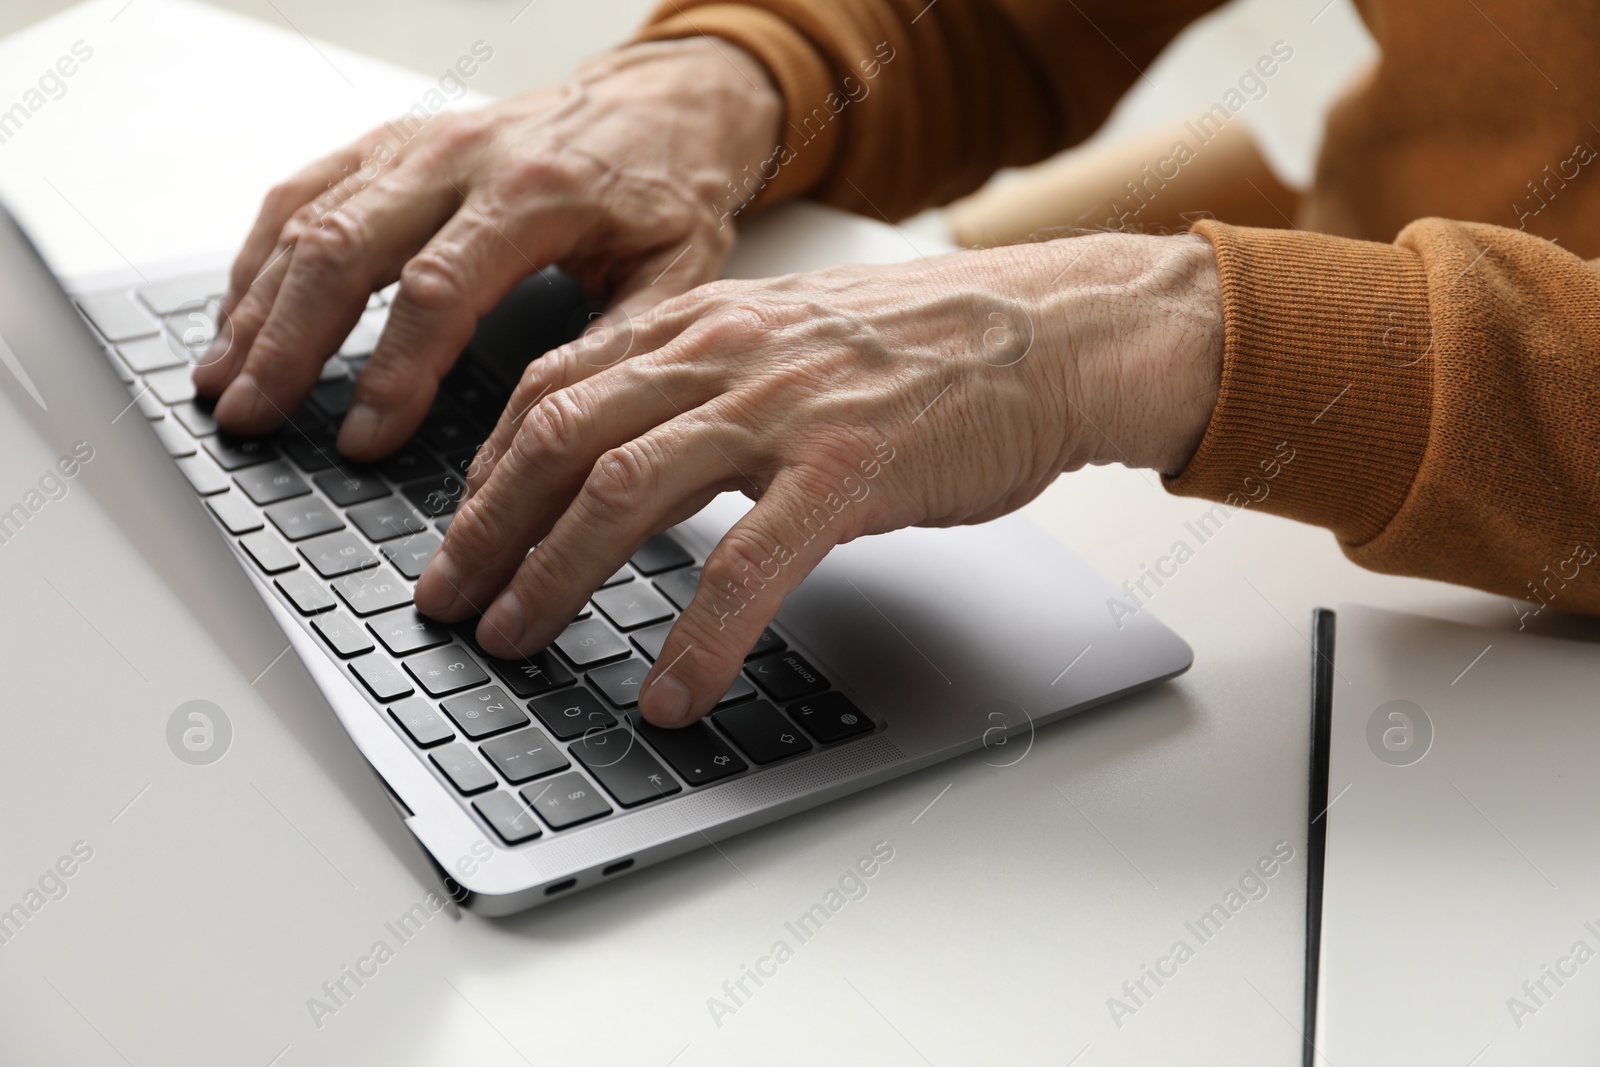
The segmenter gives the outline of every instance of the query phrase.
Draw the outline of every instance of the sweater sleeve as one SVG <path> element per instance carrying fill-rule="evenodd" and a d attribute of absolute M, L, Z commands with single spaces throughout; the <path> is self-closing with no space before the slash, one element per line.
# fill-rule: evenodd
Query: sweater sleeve
<path fill-rule="evenodd" d="M 754 54 L 768 69 L 785 100 L 783 140 L 754 200 L 760 205 L 803 193 L 857 213 L 897 219 L 971 191 L 1001 167 L 1033 162 L 1088 136 L 1165 44 L 1186 24 L 1216 5 L 1218 0 L 1158 0 L 1137 4 L 1100 0 L 821 0 L 666 0 L 638 35 L 644 41 L 706 35 L 730 40 Z"/>
<path fill-rule="evenodd" d="M 1410 224 L 1391 245 L 1296 232 L 1239 228 L 1208 221 L 1194 227 L 1214 244 L 1223 285 L 1225 353 L 1219 401 L 1201 445 L 1185 471 L 1166 481 L 1171 490 L 1327 526 L 1353 561 L 1370 569 L 1439 579 L 1571 610 L 1600 613 L 1600 277 L 1600 261 L 1585 261 L 1544 239 L 1491 225 L 1426 219 Z"/>

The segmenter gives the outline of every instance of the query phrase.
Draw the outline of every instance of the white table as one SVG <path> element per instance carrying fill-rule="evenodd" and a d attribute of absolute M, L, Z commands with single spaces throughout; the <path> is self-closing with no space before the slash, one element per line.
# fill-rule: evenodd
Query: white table
<path fill-rule="evenodd" d="M 79 839 L 95 856 L 0 954 L 0 1062 L 98 1064 L 850 1064 L 1297 1063 L 1302 954 L 1309 610 L 1347 598 L 1508 626 L 1516 619 L 1503 601 L 1441 585 L 1365 573 L 1342 559 L 1329 534 L 1257 514 L 1236 513 L 1160 591 L 1151 608 L 1195 646 L 1195 668 L 1176 682 L 1040 732 L 1032 740 L 964 758 L 504 922 L 441 912 L 402 944 L 386 926 L 435 888 L 425 864 L 297 662 L 267 638 L 242 649 L 226 621 L 201 616 L 177 633 L 141 633 L 140 596 L 173 596 L 90 506 L 61 507 L 59 535 L 0 558 L 0 641 L 7 663 L 60 672 L 75 700 L 116 691 L 115 706 L 93 708 L 94 744 L 40 727 L 41 709 L 7 707 L 0 907 L 6 907 Z M 240 25 L 203 9 L 142 0 L 111 24 L 108 0 L 0 44 L 0 70 L 32 70 L 91 32 L 99 53 L 70 91 L 5 151 L 1 183 L 63 273 L 81 277 L 232 244 L 271 176 L 412 98 L 420 79 L 334 49 L 325 58 L 297 38 L 239 40 Z M 1028 513 L 1118 583 L 1170 549 L 1206 504 L 1168 496 L 1148 473 L 1099 468 L 1061 479 Z M 842 215 L 788 215 L 749 233 L 742 269 L 792 269 L 834 259 L 905 259 L 919 239 Z M 1160 956 L 1278 841 L 1296 850 L 1264 899 L 1249 906 L 1118 1024 L 1107 1003 Z M 877 841 L 894 848 L 865 898 L 851 903 L 731 1014 L 716 1019 L 707 1006 L 778 940 Z M 227 707 L 237 735 L 221 763 L 191 768 L 170 756 L 161 731 L 174 706 L 199 696 Z M 40 595 L 35 568 L 71 584 L 114 575 L 129 586 L 126 612 L 90 623 L 129 659 L 125 669 L 66 605 Z M 307 1003 L 382 938 L 397 951 L 319 1027 Z M 328 101 L 334 65 L 364 87 Z M 214 120 L 223 109 L 246 119 L 242 138 Z M 212 43 L 191 49 L 175 25 Z"/>

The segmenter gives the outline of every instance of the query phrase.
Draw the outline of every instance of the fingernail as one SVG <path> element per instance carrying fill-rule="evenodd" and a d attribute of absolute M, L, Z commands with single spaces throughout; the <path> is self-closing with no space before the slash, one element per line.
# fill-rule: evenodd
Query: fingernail
<path fill-rule="evenodd" d="M 485 613 L 479 628 L 480 640 L 487 634 L 495 644 L 503 643 L 519 648 L 524 628 L 525 617 L 520 599 L 514 591 L 507 588 L 493 603 Z"/>
<path fill-rule="evenodd" d="M 417 610 L 423 614 L 440 617 L 452 615 L 462 600 L 460 590 L 460 573 L 452 558 L 441 550 L 432 557 L 419 580 L 414 592 L 414 604 Z"/>
<path fill-rule="evenodd" d="M 661 674 L 640 696 L 640 713 L 657 725 L 671 727 L 681 725 L 688 717 L 691 700 L 690 692 L 682 682 L 669 673 Z"/>
<path fill-rule="evenodd" d="M 250 419 L 255 412 L 261 396 L 260 391 L 252 376 L 241 372 L 223 392 L 215 407 L 214 416 L 218 422 L 225 424 L 241 423 Z"/>
<path fill-rule="evenodd" d="M 363 453 L 370 449 L 381 425 L 382 417 L 376 409 L 364 403 L 358 403 L 349 410 L 342 424 L 337 441 L 337 449 L 346 455 Z"/>

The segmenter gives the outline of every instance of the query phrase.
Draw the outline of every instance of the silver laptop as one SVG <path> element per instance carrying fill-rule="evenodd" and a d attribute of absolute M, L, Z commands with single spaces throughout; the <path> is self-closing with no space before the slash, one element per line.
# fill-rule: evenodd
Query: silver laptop
<path fill-rule="evenodd" d="M 486 320 L 417 436 L 387 461 L 363 469 L 346 465 L 331 444 L 357 374 L 386 321 L 380 293 L 292 422 L 268 438 L 242 440 L 220 433 L 189 381 L 190 362 L 209 342 L 224 270 L 99 292 L 65 294 L 8 215 L 0 227 L 0 388 L 37 433 L 68 451 L 76 415 L 92 410 L 149 426 L 121 446 L 136 484 L 117 489 L 158 522 L 196 582 L 214 581 L 220 567 L 242 569 L 460 902 L 486 915 L 505 915 L 626 874 L 740 832 L 975 749 L 1014 744 L 1047 723 L 1182 673 L 1193 660 L 1188 645 L 1149 615 L 1109 611 L 1117 590 L 1019 515 L 974 528 L 904 531 L 840 547 L 792 596 L 715 712 L 690 729 L 663 731 L 640 721 L 633 695 L 673 620 L 694 592 L 700 562 L 749 502 L 727 495 L 687 522 L 639 547 L 549 649 L 519 662 L 486 657 L 466 627 L 439 626 L 410 607 L 411 588 L 449 523 L 466 465 L 502 406 L 520 364 L 582 330 L 589 312 L 577 287 L 554 272 L 529 280 Z"/>

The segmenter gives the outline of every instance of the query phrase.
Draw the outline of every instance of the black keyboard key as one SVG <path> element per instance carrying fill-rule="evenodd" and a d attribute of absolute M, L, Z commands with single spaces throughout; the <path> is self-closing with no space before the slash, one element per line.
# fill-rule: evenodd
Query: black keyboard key
<path fill-rule="evenodd" d="M 263 528 L 264 523 L 259 511 L 248 503 L 240 494 L 230 491 L 207 498 L 206 503 L 227 531 L 235 535 L 243 535 Z"/>
<path fill-rule="evenodd" d="M 686 610 L 692 600 L 697 588 L 702 568 L 697 566 L 661 575 L 653 580 L 656 588 L 681 610 Z"/>
<path fill-rule="evenodd" d="M 425 618 L 410 606 L 371 619 L 367 623 L 368 628 L 393 655 L 401 656 L 446 644 L 452 639 L 448 629 Z"/>
<path fill-rule="evenodd" d="M 554 830 L 562 830 L 610 814 L 612 809 L 595 788 L 580 774 L 574 771 L 549 780 L 523 787 L 519 796 Z"/>
<path fill-rule="evenodd" d="M 591 731 L 603 730 L 616 725 L 616 720 L 596 696 L 582 687 L 534 698 L 527 706 L 559 741 L 567 741 Z"/>
<path fill-rule="evenodd" d="M 481 425 L 494 427 L 506 403 L 506 398 L 503 393 L 467 376 L 457 378 L 453 376 L 443 382 L 443 390 L 455 403 Z"/>
<path fill-rule="evenodd" d="M 591 670 L 588 674 L 589 681 L 613 704 L 620 708 L 632 708 L 637 706 L 640 690 L 651 665 L 637 656 Z"/>
<path fill-rule="evenodd" d="M 409 680 L 389 659 L 380 653 L 374 653 L 351 661 L 352 670 L 379 702 L 389 703 L 412 694 L 414 689 Z M 324 616 L 315 621 L 328 617 Z"/>
<path fill-rule="evenodd" d="M 283 451 L 305 473 L 315 473 L 326 470 L 335 465 L 338 455 L 333 432 L 326 429 L 314 429 L 303 431 L 290 427 L 281 434 L 280 444 Z"/>
<path fill-rule="evenodd" d="M 411 588 L 386 567 L 345 575 L 332 582 L 334 590 L 356 615 L 364 617 L 398 607 L 411 601 Z"/>
<path fill-rule="evenodd" d="M 828 744 L 873 731 L 875 724 L 841 693 L 830 692 L 809 700 L 788 705 L 787 712 L 819 743 Z"/>
<path fill-rule="evenodd" d="M 296 541 L 342 529 L 344 525 L 334 510 L 319 498 L 309 496 L 283 501 L 266 509 L 266 514 L 278 530 L 290 541 Z"/>
<path fill-rule="evenodd" d="M 412 440 L 380 463 L 379 468 L 384 476 L 397 483 L 403 483 L 430 476 L 439 472 L 441 464 L 420 444 Z"/>
<path fill-rule="evenodd" d="M 287 425 L 290 429 L 286 432 L 286 436 L 310 435 L 315 431 L 323 431 L 328 429 L 328 425 L 312 406 L 307 405 L 302 407 L 288 417 Z"/>
<path fill-rule="evenodd" d="M 608 588 L 626 582 L 634 580 L 635 574 L 629 566 L 625 564 L 602 584 L 601 588 Z"/>
<path fill-rule="evenodd" d="M 652 662 L 659 658 L 662 647 L 674 623 L 670 620 L 634 632 L 629 635 L 633 642 Z"/>
<path fill-rule="evenodd" d="M 731 737 L 737 746 L 756 764 L 763 765 L 809 751 L 813 747 L 801 731 L 776 708 L 766 701 L 756 701 L 713 713 L 711 719 Z"/>
<path fill-rule="evenodd" d="M 341 507 L 348 507 L 389 495 L 389 488 L 377 474 L 369 469 L 339 466 L 316 475 L 313 480 L 319 489 L 326 493 L 332 502 Z"/>
<path fill-rule="evenodd" d="M 276 585 L 291 601 L 301 614 L 312 615 L 333 608 L 336 602 L 325 586 L 303 569 L 295 569 L 276 578 Z"/>
<path fill-rule="evenodd" d="M 487 432 L 463 415 L 449 412 L 441 412 L 426 417 L 419 431 L 419 435 L 428 445 L 441 452 L 451 452 L 463 449 L 474 448 L 488 436 Z"/>
<path fill-rule="evenodd" d="M 748 661 L 745 669 L 747 674 L 769 694 L 781 702 L 792 701 L 827 688 L 828 682 L 807 662 L 795 652 L 783 652 Z"/>
<path fill-rule="evenodd" d="M 510 783 L 520 784 L 556 771 L 567 769 L 571 765 L 559 748 L 541 729 L 529 728 L 491 740 L 480 746 L 481 751 Z"/>
<path fill-rule="evenodd" d="M 461 477 L 452 473 L 444 473 L 410 483 L 399 487 L 404 496 L 418 508 L 430 516 L 453 513 L 459 500 L 465 491 L 465 482 Z"/>
<path fill-rule="evenodd" d="M 784 641 L 768 627 L 762 633 L 753 647 L 746 655 L 747 661 L 756 657 L 782 651 L 787 647 Z"/>
<path fill-rule="evenodd" d="M 294 569 L 299 562 L 292 551 L 286 546 L 270 531 L 263 530 L 240 538 L 239 543 L 263 571 L 269 574 L 275 574 Z"/>
<path fill-rule="evenodd" d="M 470 795 L 492 788 L 496 783 L 494 776 L 477 755 L 468 747 L 459 743 L 454 743 L 430 752 L 430 758 L 461 794 Z"/>
<path fill-rule="evenodd" d="M 320 536 L 302 543 L 298 547 L 300 552 L 323 577 L 332 578 L 377 565 L 378 559 L 354 533 L 346 530 Z"/>
<path fill-rule="evenodd" d="M 653 575 L 675 568 L 689 565 L 694 562 L 692 556 L 667 534 L 659 534 L 646 541 L 631 558 L 632 565 L 645 575 Z"/>
<path fill-rule="evenodd" d="M 310 488 L 288 463 L 282 460 L 275 460 L 242 470 L 234 476 L 234 481 L 253 502 L 263 506 L 309 494 Z"/>
<path fill-rule="evenodd" d="M 528 716 L 503 690 L 495 685 L 446 699 L 441 706 L 468 738 L 475 740 L 522 726 L 529 722 Z"/>
<path fill-rule="evenodd" d="M 347 412 L 353 399 L 355 387 L 353 378 L 322 383 L 312 389 L 310 396 L 310 402 L 317 412 L 331 422 L 337 424 Z"/>
<path fill-rule="evenodd" d="M 588 735 L 569 746 L 570 754 L 584 765 L 622 807 L 627 808 L 681 792 L 679 784 L 650 753 L 630 729 L 620 728 Z"/>
<path fill-rule="evenodd" d="M 399 497 L 386 496 L 348 509 L 346 516 L 372 542 L 381 542 L 411 533 L 421 532 L 428 528 L 427 517 Z"/>
<path fill-rule="evenodd" d="M 442 716 L 438 714 L 428 701 L 415 697 L 411 697 L 390 706 L 389 713 L 418 747 L 429 747 L 454 738 L 454 732 Z"/>
<path fill-rule="evenodd" d="M 431 532 L 415 533 L 403 540 L 385 543 L 379 546 L 380 553 L 405 577 L 413 581 L 418 579 L 435 552 L 442 545 L 442 537 Z"/>
<path fill-rule="evenodd" d="M 405 661 L 405 668 L 431 696 L 439 697 L 478 685 L 488 680 L 488 676 L 460 645 L 453 644 L 422 653 Z"/>
<path fill-rule="evenodd" d="M 337 654 L 346 658 L 371 651 L 375 647 L 371 636 L 358 622 L 342 611 L 336 611 L 329 614 L 318 616 L 312 620 L 312 626 Z M 407 692 L 411 691 L 408 684 Z"/>
<path fill-rule="evenodd" d="M 574 663 L 580 667 L 586 667 L 625 655 L 629 652 L 629 645 L 603 621 L 592 618 L 570 624 L 555 641 L 556 647 Z"/>
<path fill-rule="evenodd" d="M 672 608 L 660 594 L 643 582 L 630 582 L 597 591 L 593 596 L 593 602 L 619 629 L 628 630 L 659 622 L 673 616 Z"/>
<path fill-rule="evenodd" d="M 473 802 L 474 807 L 508 845 L 516 845 L 539 837 L 542 833 L 531 811 L 524 801 L 517 795 L 506 791 L 497 791 L 481 797 Z"/>
<path fill-rule="evenodd" d="M 205 439 L 202 446 L 224 470 L 231 471 L 238 470 L 279 458 L 278 451 L 271 441 L 263 438 L 243 438 L 224 433 Z"/>
<path fill-rule="evenodd" d="M 573 675 L 546 649 L 522 660 L 490 659 L 490 666 L 517 697 L 525 699 L 568 684 L 573 680 Z"/>
<path fill-rule="evenodd" d="M 442 458 L 448 471 L 464 480 L 469 477 L 476 459 L 478 450 L 474 448 L 467 448 L 445 454 Z"/>
<path fill-rule="evenodd" d="M 703 721 L 682 728 L 666 729 L 646 723 L 639 723 L 638 732 L 690 786 L 701 786 L 747 770 L 745 762 Z"/>

